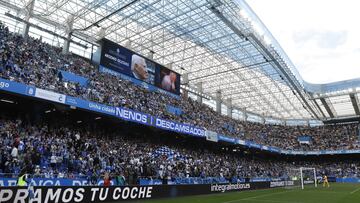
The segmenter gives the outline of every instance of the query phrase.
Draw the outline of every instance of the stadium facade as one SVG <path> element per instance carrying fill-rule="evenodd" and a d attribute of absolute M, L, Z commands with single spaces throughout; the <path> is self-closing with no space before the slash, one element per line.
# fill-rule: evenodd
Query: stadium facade
<path fill-rule="evenodd" d="M 351 181 L 358 181 L 360 147 L 359 103 L 360 79 L 356 79 L 326 84 L 310 84 L 303 80 L 281 47 L 245 1 L 197 0 L 155 0 L 95 1 L 77 0 L 49 1 L 45 0 L 7 1 L 0 0 L 1 33 L 0 96 L 0 135 L 2 139 L 0 183 L 4 186 L 15 185 L 14 174 L 25 174 L 36 165 L 36 170 L 48 173 L 49 179 L 33 177 L 34 184 L 46 186 L 43 182 L 50 181 L 49 185 L 73 185 L 99 184 L 99 177 L 107 172 L 116 173 L 116 183 L 122 187 L 111 187 L 113 197 L 126 199 L 134 197 L 145 198 L 151 197 L 153 186 L 124 186 L 123 176 L 130 185 L 180 184 L 201 184 L 183 189 L 179 186 L 155 186 L 154 196 L 161 197 L 275 187 L 297 182 L 292 180 L 286 170 L 292 167 L 311 166 L 311 174 L 306 174 L 309 183 L 316 183 L 316 177 L 330 172 L 333 180 L 346 181 L 345 177 L 352 177 Z M 36 187 L 37 198 L 67 198 L 67 193 L 75 194 L 74 199 L 85 201 L 84 193 L 93 193 L 93 201 L 104 201 L 95 192 L 108 190 L 102 187 L 44 188 Z M 16 192 L 16 198 L 28 199 L 30 189 L 5 188 L 9 194 L 0 193 L 9 202 L 13 201 L 10 192 Z M 191 187 L 203 189 L 199 192 L 192 190 L 186 190 Z M 50 197 L 45 196 L 50 191 L 58 191 Z M 79 175 L 79 180 L 73 177 L 71 173 Z M 39 195 L 43 188 L 46 192 L 43 196 Z M 106 175 L 100 184 L 105 184 Z"/>

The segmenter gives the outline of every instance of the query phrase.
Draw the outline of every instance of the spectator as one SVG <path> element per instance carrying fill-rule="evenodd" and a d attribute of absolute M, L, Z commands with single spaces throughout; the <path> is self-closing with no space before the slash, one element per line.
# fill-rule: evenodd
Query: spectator
<path fill-rule="evenodd" d="M 13 146 L 12 150 L 11 151 L 11 156 L 14 162 L 15 161 L 16 161 L 18 157 L 18 151 L 17 147 Z"/>
<path fill-rule="evenodd" d="M 104 176 L 104 180 L 102 181 L 104 181 L 103 185 L 106 187 L 112 186 L 111 185 L 111 179 L 108 172 L 106 172 Z"/>

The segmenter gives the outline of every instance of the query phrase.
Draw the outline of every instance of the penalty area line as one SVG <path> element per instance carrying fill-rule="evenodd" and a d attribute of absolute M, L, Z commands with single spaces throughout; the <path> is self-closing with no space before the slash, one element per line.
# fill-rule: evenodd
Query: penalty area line
<path fill-rule="evenodd" d="M 291 190 L 287 191 L 285 191 L 273 193 L 266 194 L 260 195 L 249 197 L 238 199 L 233 200 L 229 201 L 221 202 L 224 203 L 229 203 L 238 202 L 246 200 L 253 200 L 258 201 L 254 199 L 257 199 L 255 198 L 266 197 L 271 196 L 279 194 L 289 193 L 290 192 L 294 192 Z M 292 203 L 290 202 L 289 202 L 287 203 Z"/>
<path fill-rule="evenodd" d="M 294 202 L 286 201 L 274 200 L 270 200 L 256 199 L 252 199 L 249 201 L 264 202 L 279 203 L 300 203 L 298 202 Z"/>
<path fill-rule="evenodd" d="M 360 191 L 360 187 L 350 192 L 350 194 L 353 194 L 359 191 Z"/>

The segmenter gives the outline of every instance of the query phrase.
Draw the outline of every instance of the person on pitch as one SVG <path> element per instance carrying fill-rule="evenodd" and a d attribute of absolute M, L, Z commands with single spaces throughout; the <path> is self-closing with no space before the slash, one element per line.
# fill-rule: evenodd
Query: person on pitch
<path fill-rule="evenodd" d="M 325 174 L 323 177 L 323 187 L 327 186 L 329 189 L 330 185 L 328 181 L 328 178 Z"/>

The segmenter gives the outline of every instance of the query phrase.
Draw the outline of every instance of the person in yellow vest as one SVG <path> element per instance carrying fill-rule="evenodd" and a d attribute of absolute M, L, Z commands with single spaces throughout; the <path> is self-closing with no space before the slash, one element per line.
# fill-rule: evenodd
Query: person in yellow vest
<path fill-rule="evenodd" d="M 26 186 L 27 185 L 26 178 L 26 174 L 24 174 L 18 178 L 17 182 L 17 186 Z"/>
<path fill-rule="evenodd" d="M 330 185 L 328 181 L 328 177 L 325 175 L 324 174 L 323 181 L 323 187 L 327 186 L 329 189 Z"/>
<path fill-rule="evenodd" d="M 24 169 L 22 169 L 18 177 L 17 184 L 17 186 L 27 186 L 27 173 L 26 173 L 27 171 L 25 167 Z"/>

